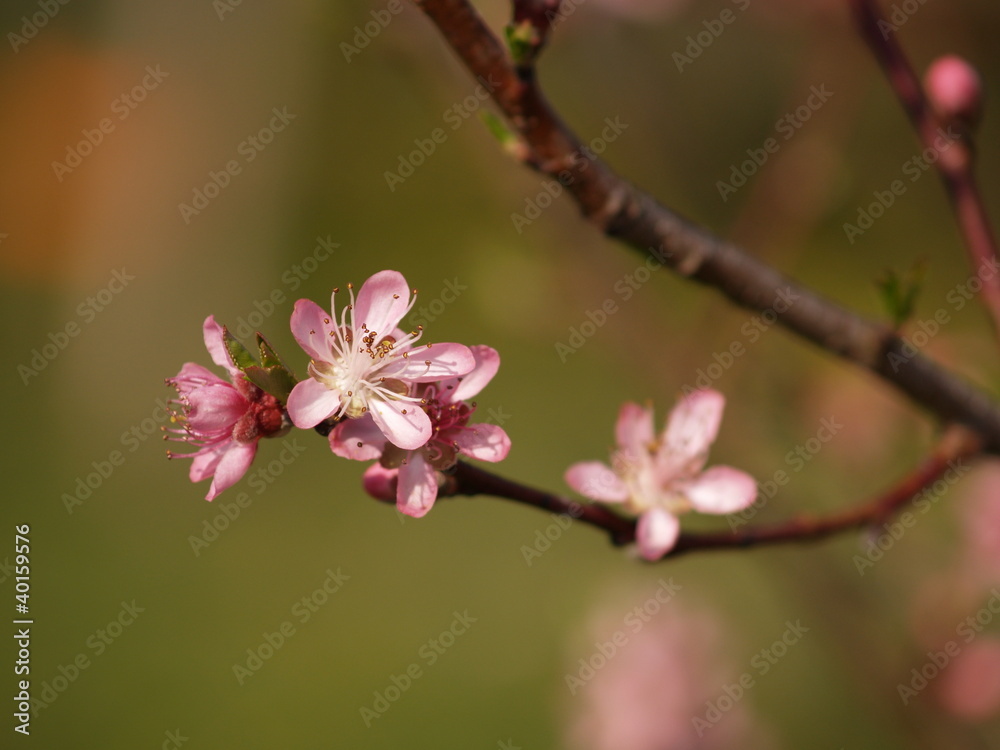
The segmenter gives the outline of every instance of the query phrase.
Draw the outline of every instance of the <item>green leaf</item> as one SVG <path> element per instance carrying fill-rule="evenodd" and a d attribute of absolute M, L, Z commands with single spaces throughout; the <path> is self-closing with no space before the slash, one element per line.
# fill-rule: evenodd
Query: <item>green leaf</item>
<path fill-rule="evenodd" d="M 881 301 L 896 329 L 901 328 L 914 314 L 918 297 L 922 287 L 923 278 L 926 268 L 926 261 L 918 260 L 908 270 L 901 274 L 893 269 L 887 269 L 882 276 L 875 280 Z"/>
<path fill-rule="evenodd" d="M 530 62 L 539 44 L 540 38 L 537 30 L 530 20 L 525 20 L 516 25 L 507 25 L 504 29 L 505 38 L 513 60 L 517 65 L 526 64 Z"/>
<path fill-rule="evenodd" d="M 279 366 L 290 372 L 290 370 L 263 335 L 259 332 L 256 332 L 256 339 L 261 358 L 261 364 L 265 367 Z"/>
<path fill-rule="evenodd" d="M 480 116 L 489 131 L 505 148 L 518 143 L 518 137 L 508 128 L 503 120 L 487 110 L 480 110 Z"/>
<path fill-rule="evenodd" d="M 237 368 L 244 372 L 249 367 L 258 365 L 253 356 L 229 331 L 224 325 L 223 327 L 223 341 L 233 363 Z"/>

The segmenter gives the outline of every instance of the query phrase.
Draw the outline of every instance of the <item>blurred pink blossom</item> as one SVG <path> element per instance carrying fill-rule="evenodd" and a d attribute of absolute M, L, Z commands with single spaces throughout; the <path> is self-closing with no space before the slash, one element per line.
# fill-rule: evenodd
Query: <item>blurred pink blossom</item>
<path fill-rule="evenodd" d="M 1000 638 L 983 636 L 965 647 L 942 673 L 937 696 L 944 708 L 960 718 L 972 721 L 982 721 L 993 717 L 1000 713 Z"/>
<path fill-rule="evenodd" d="M 694 719 L 705 714 L 706 705 L 719 697 L 723 685 L 735 681 L 731 670 L 720 657 L 724 641 L 720 624 L 707 614 L 684 614 L 672 603 L 636 632 L 622 625 L 609 611 L 603 623 L 591 628 L 589 641 L 608 642 L 616 637 L 628 639 L 574 696 L 573 715 L 567 730 L 567 746 L 580 750 L 708 750 L 752 747 L 758 750 L 769 745 L 765 735 L 756 724 L 744 699 L 734 705 L 709 727 L 697 726 Z"/>

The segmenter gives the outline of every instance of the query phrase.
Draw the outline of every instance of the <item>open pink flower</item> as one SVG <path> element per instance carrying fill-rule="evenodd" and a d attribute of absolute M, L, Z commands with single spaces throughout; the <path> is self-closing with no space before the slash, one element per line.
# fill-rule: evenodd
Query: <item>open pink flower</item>
<path fill-rule="evenodd" d="M 479 393 L 495 375 L 499 367 L 499 354 L 488 346 L 473 346 L 474 367 L 468 374 L 419 387 L 415 395 L 431 426 L 431 437 L 424 445 L 412 450 L 404 450 L 389 442 L 370 414 L 340 423 L 330 434 L 330 447 L 337 455 L 356 460 L 380 459 L 365 472 L 365 488 L 374 498 L 386 500 L 395 499 L 400 512 L 415 517 L 424 516 L 434 504 L 438 490 L 438 472 L 454 467 L 460 455 L 491 462 L 503 460 L 509 452 L 511 442 L 502 427 L 490 424 L 468 424 L 476 405 L 465 402 Z"/>
<path fill-rule="evenodd" d="M 330 417 L 355 418 L 367 414 L 388 441 L 405 450 L 418 448 L 430 439 L 432 431 L 430 417 L 419 407 L 420 397 L 411 393 L 414 385 L 463 375 L 473 368 L 474 360 L 468 346 L 452 343 L 415 345 L 423 330 L 405 333 L 396 327 L 415 302 L 403 276 L 398 272 L 387 270 L 375 274 L 363 284 L 355 301 L 352 285 L 348 285 L 351 302 L 342 310 L 339 324 L 336 320 L 336 288 L 331 299 L 332 316 L 310 300 L 301 299 L 296 302 L 291 319 L 291 329 L 296 339 L 312 359 L 308 369 L 310 377 L 298 383 L 291 392 L 287 406 L 290 418 L 297 427 L 311 428 Z"/>
<path fill-rule="evenodd" d="M 743 472 L 723 465 L 702 471 L 707 459 L 708 450 L 717 435 L 726 399 L 719 392 L 705 389 L 693 392 L 681 399 L 669 416 L 665 430 L 657 440 L 653 433 L 653 410 L 629 402 L 622 406 L 616 426 L 617 450 L 613 453 L 610 467 L 600 462 L 582 462 L 569 467 L 565 476 L 567 483 L 580 494 L 598 501 L 624 503 L 629 510 L 640 515 L 636 532 L 641 555 L 648 560 L 657 560 L 675 545 L 680 530 L 677 515 L 693 509 L 703 513 L 726 514 L 742 510 L 755 502 L 757 491 L 755 479 Z"/>
<path fill-rule="evenodd" d="M 214 363 L 226 369 L 232 382 L 224 380 L 200 365 L 186 362 L 177 376 L 166 379 L 166 383 L 176 388 L 179 398 L 170 402 L 178 407 L 171 415 L 172 422 L 180 424 L 180 428 L 168 430 L 174 435 L 172 439 L 198 447 L 197 452 L 182 454 L 167 453 L 169 458 L 193 458 L 189 475 L 192 483 L 214 477 L 206 499 L 212 501 L 217 495 L 237 482 L 246 472 L 253 461 L 259 438 L 275 435 L 284 429 L 283 411 L 277 400 L 248 381 L 231 360 L 223 342 L 223 329 L 210 315 L 203 324 L 204 342 Z"/>

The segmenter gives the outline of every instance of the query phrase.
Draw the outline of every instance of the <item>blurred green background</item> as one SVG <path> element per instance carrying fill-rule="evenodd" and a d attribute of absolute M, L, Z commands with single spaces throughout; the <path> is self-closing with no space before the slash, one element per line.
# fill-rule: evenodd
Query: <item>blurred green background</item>
<path fill-rule="evenodd" d="M 187 463 L 165 461 L 159 403 L 173 394 L 162 382 L 188 361 L 211 364 L 201 342 L 201 321 L 259 327 L 303 375 L 306 362 L 287 329 L 292 305 L 300 296 L 327 305 L 331 288 L 387 268 L 400 270 L 428 306 L 427 329 L 432 340 L 491 344 L 504 365 L 478 403 L 500 415 L 514 444 L 498 472 L 550 490 L 568 492 L 561 477 L 573 461 L 607 458 L 619 404 L 652 399 L 659 424 L 684 386 L 736 340 L 748 351 L 711 383 L 729 398 L 714 462 L 748 470 L 763 481 L 785 470 L 792 480 L 754 518 L 755 523 L 855 504 L 893 481 L 930 447 L 935 425 L 883 385 L 783 333 L 770 329 L 751 345 L 742 331 L 751 317 L 714 293 L 659 273 L 624 300 L 617 282 L 634 273 L 643 260 L 579 222 L 576 209 L 564 195 L 518 232 L 511 217 L 544 190 L 540 178 L 505 156 L 477 117 L 454 119 L 476 86 L 415 7 L 407 5 L 357 54 L 343 52 L 385 3 L 4 3 L 0 18 L 0 309 L 7 395 L 0 561 L 13 560 L 15 524 L 31 524 L 32 691 L 38 697 L 82 655 L 88 664 L 33 719 L 28 740 L 15 733 L 8 713 L 0 746 L 154 748 L 553 748 L 573 745 L 566 728 L 587 708 L 564 681 L 592 650 L 594 617 L 618 620 L 669 576 L 684 587 L 670 606 L 709 614 L 720 623 L 725 680 L 743 673 L 752 657 L 800 618 L 811 630 L 741 701 L 773 748 L 1000 747 L 1000 723 L 960 721 L 942 708 L 932 687 L 903 707 L 896 687 L 981 599 L 927 586 L 956 566 L 965 542 L 954 511 L 965 502 L 966 484 L 947 494 L 875 567 L 860 576 L 853 558 L 865 542 L 852 534 L 821 544 L 691 556 L 651 567 L 610 546 L 595 530 L 573 526 L 528 565 L 523 552 L 553 519 L 533 509 L 487 498 L 442 501 L 426 519 L 406 519 L 362 494 L 362 464 L 335 459 L 316 433 L 292 433 L 302 451 L 287 468 L 279 441 L 263 441 L 251 476 L 211 504 L 187 481 Z M 631 7 L 586 0 L 557 29 L 539 74 L 555 106 L 586 143 L 599 136 L 608 117 L 626 125 L 604 156 L 632 182 L 868 317 L 882 316 L 872 279 L 926 258 L 928 275 L 917 311 L 918 321 L 946 307 L 953 321 L 924 350 L 993 389 L 998 362 L 981 309 L 970 304 L 960 311 L 945 302 L 970 273 L 937 176 L 911 182 L 904 196 L 853 245 L 844 225 L 921 150 L 865 48 L 855 37 L 844 3 L 755 0 L 700 56 L 679 72 L 673 56 L 732 3 L 660 3 Z M 999 8 L 994 1 L 935 2 L 922 5 L 900 29 L 901 40 L 922 70 L 936 55 L 958 51 L 979 66 L 990 102 L 1000 100 Z M 825 85 L 834 95 L 726 202 L 716 184 L 770 136 L 777 122 Z M 1000 117 L 989 108 L 979 136 L 982 187 L 996 217 L 1000 192 Z M 399 700 L 367 728 L 360 710 L 416 662 L 423 671 Z M 620 311 L 563 362 L 555 347 L 612 298 Z M 434 152 L 402 184 L 387 185 L 386 174 L 438 127 L 447 133 Z M 242 685 L 233 670 L 288 620 L 296 631 Z M 477 621 L 431 666 L 420 649 L 466 611 Z M 333 570 L 350 579 L 303 623 L 296 608 Z M 844 424 L 798 472 L 786 456 L 816 435 L 824 417 Z M 179 208 L 234 159 L 239 169 L 196 216 Z M 52 166 L 107 118 L 101 140 L 69 172 Z M 29 377 L 32 357 L 74 322 L 78 334 Z M 260 149 L 247 144 L 276 110 L 295 116 Z M 2 651 L 5 696 L 15 693 L 12 645 Z M 82 502 L 66 501 L 102 467 L 108 475 Z M 126 628 L 108 627 L 132 601 L 143 611 Z M 508 6 L 492 1 L 480 7 L 496 29 Z M 320 237 L 340 245 L 322 262 L 310 262 Z M 685 518 L 688 528 L 726 528 L 724 518 Z M 945 635 L 928 634 L 922 611 L 937 611 Z M 207 524 L 225 528 L 207 546 L 192 548 Z M 135 277 L 116 294 L 107 290 L 115 271 Z M 721 694 L 722 683 L 691 685 L 690 695 Z M 5 572 L 0 591 L 13 610 L 13 578 Z M 462 289 L 456 301 L 430 306 L 451 285 Z"/>

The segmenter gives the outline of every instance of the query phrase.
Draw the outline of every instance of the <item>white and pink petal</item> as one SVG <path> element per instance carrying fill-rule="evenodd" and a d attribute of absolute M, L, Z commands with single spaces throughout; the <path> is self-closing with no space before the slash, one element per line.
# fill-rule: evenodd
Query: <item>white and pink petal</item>
<path fill-rule="evenodd" d="M 431 420 L 419 405 L 408 401 L 370 399 L 368 403 L 369 413 L 377 426 L 388 441 L 405 450 L 414 450 L 426 444 L 432 434 Z"/>
<path fill-rule="evenodd" d="M 338 391 L 329 389 L 323 384 L 312 378 L 306 378 L 295 385 L 289 396 L 286 406 L 289 417 L 297 427 L 307 429 L 312 428 L 338 411 L 341 405 L 341 399 Z"/>
<path fill-rule="evenodd" d="M 384 270 L 373 275 L 361 286 L 351 314 L 356 331 L 375 332 L 379 338 L 391 334 L 410 307 L 410 290 L 404 277 L 398 271 Z"/>
<path fill-rule="evenodd" d="M 623 502 L 630 498 L 627 486 L 611 468 L 600 462 L 580 462 L 569 467 L 565 474 L 565 480 L 569 486 L 582 495 L 594 500 L 606 502 Z"/>
<path fill-rule="evenodd" d="M 503 429 L 497 425 L 487 424 L 477 424 L 449 431 L 441 436 L 444 440 L 457 444 L 460 452 L 465 456 L 489 462 L 498 462 L 506 458 L 509 452 L 511 445 L 509 437 Z"/>
<path fill-rule="evenodd" d="M 343 421 L 332 430 L 329 436 L 329 443 L 333 453 L 342 457 L 354 460 L 371 460 L 380 458 L 386 446 L 387 441 L 384 435 L 369 413 L 360 417 Z"/>
<path fill-rule="evenodd" d="M 726 466 L 716 466 L 707 470 L 694 479 L 683 484 L 683 491 L 694 509 L 702 513 L 727 514 L 741 511 L 752 505 L 757 496 L 757 484 L 753 477 L 742 471 Z"/>
<path fill-rule="evenodd" d="M 667 511 L 660 508 L 654 508 L 643 513 L 637 522 L 636 537 L 641 557 L 649 561 L 655 561 L 660 559 L 675 546 L 680 532 L 680 525 L 678 519 Z"/>
<path fill-rule="evenodd" d="M 420 453 L 416 452 L 411 454 L 409 458 L 398 470 L 397 507 L 401 513 L 417 518 L 422 517 L 431 509 L 436 499 L 438 490 L 435 470 L 425 461 Z"/>

